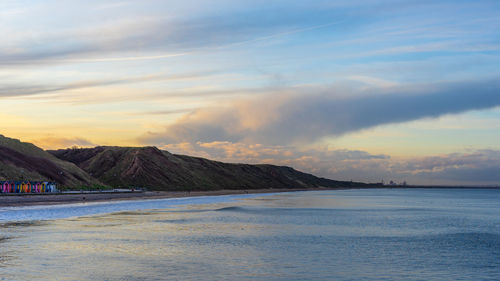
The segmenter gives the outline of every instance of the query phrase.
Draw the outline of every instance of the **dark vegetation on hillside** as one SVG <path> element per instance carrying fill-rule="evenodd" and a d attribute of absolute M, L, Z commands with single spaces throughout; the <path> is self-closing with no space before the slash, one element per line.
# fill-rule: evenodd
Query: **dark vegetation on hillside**
<path fill-rule="evenodd" d="M 84 171 L 72 163 L 65 161 L 59 159 L 32 144 L 9 138 L 0 135 L 0 180 L 8 180 L 21 181 L 25 180 L 46 181 L 55 181 L 60 185 L 72 188 L 80 186 L 89 186 L 100 185 L 99 181 L 90 176 Z"/>
<path fill-rule="evenodd" d="M 146 188 L 150 190 L 208 190 L 227 189 L 302 188 L 329 187 L 356 187 L 369 186 L 362 183 L 336 181 L 318 177 L 298 171 L 290 167 L 269 165 L 229 164 L 197 157 L 172 154 L 154 147 L 100 147 L 80 149 L 69 149 L 50 151 L 45 151 L 32 144 L 9 138 L 0 135 L 0 180 L 14 180 L 55 181 L 63 189 L 101 188 L 112 187 L 135 187 Z"/>
<path fill-rule="evenodd" d="M 60 159 L 74 163 L 94 177 L 106 184 L 116 187 L 142 187 L 161 190 L 199 190 L 232 189 L 283 188 L 343 187 L 358 186 L 361 184 L 357 183 L 335 181 L 300 172 L 289 167 L 268 165 L 231 164 L 194 157 L 172 154 L 154 147 L 141 147 L 137 148 L 125 147 L 98 147 L 94 148 L 48 151 Z"/>

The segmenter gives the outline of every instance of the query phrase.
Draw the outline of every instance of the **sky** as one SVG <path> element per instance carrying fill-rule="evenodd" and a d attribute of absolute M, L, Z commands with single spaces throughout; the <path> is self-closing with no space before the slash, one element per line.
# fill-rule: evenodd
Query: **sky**
<path fill-rule="evenodd" d="M 140 1 L 21 1 L 1 0 L 0 9 L 0 134 L 33 143 L 45 149 L 107 145 L 134 146 L 155 146 L 172 152 L 237 163 L 268 163 L 285 165 L 331 179 L 373 182 L 406 181 L 410 184 L 483 185 L 500 185 L 500 1 L 381 0 L 316 1 L 236 1 L 232 0 Z"/>

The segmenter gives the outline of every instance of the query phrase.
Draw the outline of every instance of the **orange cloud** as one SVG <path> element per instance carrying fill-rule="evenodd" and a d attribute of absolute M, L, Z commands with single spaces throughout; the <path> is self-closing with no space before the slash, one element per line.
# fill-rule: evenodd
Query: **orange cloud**
<path fill-rule="evenodd" d="M 95 144 L 90 141 L 83 138 L 79 138 L 77 137 L 73 138 L 55 137 L 46 137 L 38 139 L 32 141 L 37 145 L 46 149 L 59 149 L 71 147 L 75 146 L 80 147 L 91 147 L 96 146 Z"/>

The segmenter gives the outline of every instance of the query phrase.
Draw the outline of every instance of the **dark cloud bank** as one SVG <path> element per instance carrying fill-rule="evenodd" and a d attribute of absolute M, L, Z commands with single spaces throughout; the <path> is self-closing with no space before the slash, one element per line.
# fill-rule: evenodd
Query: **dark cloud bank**
<path fill-rule="evenodd" d="M 401 88 L 379 89 L 348 95 L 344 93 L 340 96 L 336 89 L 324 90 L 319 92 L 305 91 L 290 93 L 272 93 L 256 98 L 233 102 L 224 106 L 198 110 L 180 119 L 163 132 L 147 134 L 140 139 L 148 143 L 165 144 L 183 142 L 211 142 L 216 141 L 249 142 L 277 145 L 307 143 L 312 142 L 326 136 L 338 136 L 348 133 L 386 124 L 407 122 L 424 118 L 433 118 L 448 114 L 454 114 L 472 110 L 487 109 L 500 105 L 500 80 L 490 80 L 491 81 L 435 84 Z"/>

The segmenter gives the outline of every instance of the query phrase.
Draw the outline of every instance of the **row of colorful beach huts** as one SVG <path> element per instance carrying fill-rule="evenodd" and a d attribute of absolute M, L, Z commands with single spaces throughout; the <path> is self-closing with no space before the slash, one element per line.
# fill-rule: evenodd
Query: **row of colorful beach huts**
<path fill-rule="evenodd" d="M 56 182 L 50 182 L 28 181 L 0 181 L 0 193 L 46 193 L 57 192 Z"/>

